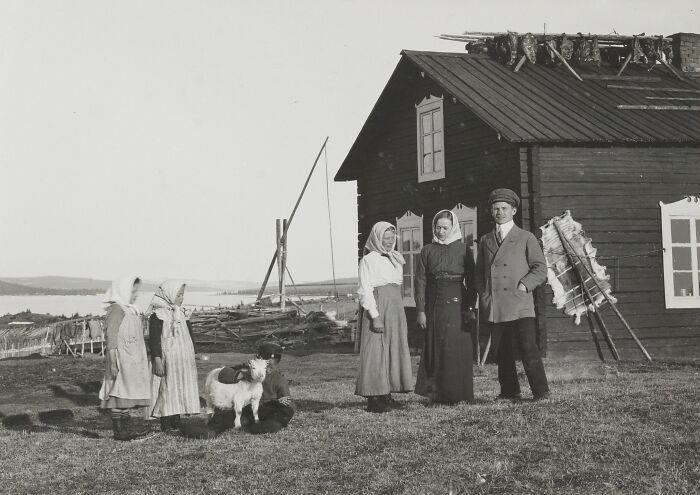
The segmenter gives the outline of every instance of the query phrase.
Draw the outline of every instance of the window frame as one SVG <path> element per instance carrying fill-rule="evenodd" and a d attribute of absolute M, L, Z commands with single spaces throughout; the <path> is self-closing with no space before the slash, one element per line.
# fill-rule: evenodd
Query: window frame
<path fill-rule="evenodd" d="M 697 227 L 697 223 L 700 223 L 700 198 L 693 196 L 689 196 L 673 203 L 666 204 L 659 202 L 661 217 L 661 227 L 663 251 L 663 262 L 665 305 L 666 309 L 700 308 L 700 254 L 700 231 Z M 673 247 L 690 247 L 691 261 L 690 271 L 692 278 L 693 295 L 687 296 L 680 296 L 675 294 L 674 272 L 684 272 L 688 270 L 674 270 L 673 261 Z M 689 220 L 689 228 L 690 242 L 674 242 L 672 238 L 671 220 Z"/>
<path fill-rule="evenodd" d="M 444 102 L 443 95 L 439 96 L 429 95 L 422 100 L 419 104 L 415 105 L 416 109 L 417 149 L 417 161 L 418 183 L 441 179 L 445 178 L 446 159 L 445 150 Z M 431 121 L 432 151 L 433 171 L 425 173 L 423 168 L 424 162 L 424 139 L 428 134 L 423 132 L 422 117 L 427 114 L 432 115 L 439 111 L 440 132 L 442 136 L 442 142 L 440 151 L 442 154 L 442 167 L 440 171 L 435 171 L 435 135 L 439 132 L 434 130 L 433 119 L 431 116 Z"/>
<path fill-rule="evenodd" d="M 404 215 L 396 218 L 397 246 L 399 252 L 403 255 L 410 270 L 411 290 L 411 296 L 404 296 L 404 279 L 405 275 L 402 275 L 402 280 L 401 291 L 403 302 L 405 307 L 415 307 L 415 276 L 417 259 L 424 245 L 423 216 L 419 216 L 409 210 Z M 418 238 L 421 241 L 420 250 L 412 250 L 407 252 L 403 250 L 403 231 L 417 231 Z M 414 238 L 412 233 L 412 242 Z"/>
<path fill-rule="evenodd" d="M 467 234 L 466 227 L 468 223 L 472 226 L 471 231 L 473 235 L 473 242 L 467 246 L 471 249 L 474 259 L 476 260 L 478 248 L 477 211 L 477 207 L 468 207 L 459 202 L 451 211 L 455 214 L 459 222 L 462 236 L 462 242 L 467 244 L 466 240 Z"/>

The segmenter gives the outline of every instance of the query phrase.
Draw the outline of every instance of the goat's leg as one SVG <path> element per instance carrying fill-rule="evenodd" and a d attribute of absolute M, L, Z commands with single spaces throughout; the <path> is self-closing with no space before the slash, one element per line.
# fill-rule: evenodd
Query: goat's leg
<path fill-rule="evenodd" d="M 235 419 L 234 424 L 235 429 L 240 429 L 241 427 L 241 422 L 242 408 L 240 404 L 236 403 L 234 405 L 236 415 Z"/>
<path fill-rule="evenodd" d="M 253 414 L 254 418 L 254 422 L 257 423 L 259 422 L 258 410 L 259 408 L 260 397 L 254 397 L 252 398 L 251 399 L 251 407 Z"/>

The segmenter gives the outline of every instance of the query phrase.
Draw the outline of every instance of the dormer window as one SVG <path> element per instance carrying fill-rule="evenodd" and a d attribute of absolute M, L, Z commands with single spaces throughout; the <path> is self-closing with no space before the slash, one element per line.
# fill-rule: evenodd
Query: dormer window
<path fill-rule="evenodd" d="M 417 150 L 418 182 L 423 182 L 445 178 L 445 172 L 443 110 L 443 97 L 431 96 L 425 98 L 421 103 L 416 106 L 417 122 Z"/>

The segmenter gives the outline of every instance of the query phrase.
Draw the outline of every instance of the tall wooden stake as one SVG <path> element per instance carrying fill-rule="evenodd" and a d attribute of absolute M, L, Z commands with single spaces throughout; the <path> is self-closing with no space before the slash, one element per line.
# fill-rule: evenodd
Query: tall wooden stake
<path fill-rule="evenodd" d="M 611 298 L 602 288 L 595 277 L 593 271 L 573 249 L 566 238 L 562 239 L 567 243 L 568 247 L 578 259 L 580 263 L 584 268 L 598 289 L 612 308 L 617 316 L 632 338 L 637 346 L 648 361 L 652 361 L 651 357 L 637 337 L 636 335 L 624 317 L 617 307 L 615 303 Z"/>
<path fill-rule="evenodd" d="M 327 136 L 320 150 L 308 175 L 305 183 L 294 207 L 289 217 L 287 224 L 287 230 L 289 227 L 293 219 L 313 173 L 329 138 Z M 260 290 L 256 299 L 260 300 L 264 292 L 279 252 L 276 250 L 269 265 L 268 270 Z M 282 234 L 286 236 L 286 231 Z"/>
<path fill-rule="evenodd" d="M 286 290 L 285 277 L 287 269 L 286 267 L 287 249 L 287 236 L 285 235 L 288 227 L 288 223 L 287 219 L 277 219 L 276 223 L 277 235 L 277 253 L 279 253 L 277 257 L 280 303 L 280 310 L 286 310 Z"/>

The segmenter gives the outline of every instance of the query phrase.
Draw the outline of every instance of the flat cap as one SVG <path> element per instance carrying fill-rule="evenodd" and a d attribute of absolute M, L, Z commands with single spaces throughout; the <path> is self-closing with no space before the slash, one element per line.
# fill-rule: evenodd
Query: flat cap
<path fill-rule="evenodd" d="M 515 207 L 519 207 L 520 203 L 520 199 L 517 194 L 513 191 L 509 189 L 505 188 L 499 188 L 492 191 L 489 197 L 489 204 L 492 204 L 496 202 L 507 202 Z"/>
<path fill-rule="evenodd" d="M 283 349 L 279 345 L 272 343 L 263 343 L 258 347 L 257 352 L 261 359 L 268 359 L 281 358 Z"/>

